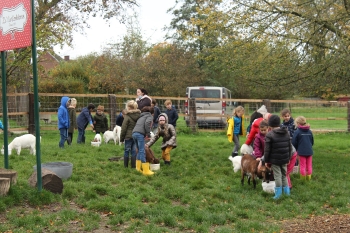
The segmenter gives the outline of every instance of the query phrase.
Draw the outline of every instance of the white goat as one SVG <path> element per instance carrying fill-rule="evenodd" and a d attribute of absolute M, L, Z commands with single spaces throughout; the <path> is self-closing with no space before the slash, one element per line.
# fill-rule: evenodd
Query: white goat
<path fill-rule="evenodd" d="M 115 146 L 118 140 L 118 144 L 121 145 L 120 139 L 121 127 L 119 126 L 115 126 L 113 130 L 114 131 L 107 130 L 109 131 L 106 131 L 103 135 L 104 142 L 107 144 L 110 140 L 113 140 L 115 142 Z"/>
<path fill-rule="evenodd" d="M 252 146 L 245 144 L 243 144 L 240 149 L 240 153 L 243 154 L 249 154 L 251 155 L 253 151 L 253 150 Z"/>
<path fill-rule="evenodd" d="M 235 173 L 239 171 L 241 168 L 241 164 L 242 156 L 234 156 L 236 157 L 229 156 L 229 158 L 227 159 L 231 160 L 233 165 L 233 169 Z"/>
<path fill-rule="evenodd" d="M 101 136 L 100 134 L 96 134 L 94 138 L 94 142 L 101 142 L 102 141 Z"/>
<path fill-rule="evenodd" d="M 17 155 L 20 155 L 21 149 L 30 149 L 30 154 L 35 155 L 36 153 L 36 138 L 34 135 L 30 134 L 26 134 L 21 136 L 20 136 L 13 139 L 13 140 L 8 146 L 8 155 L 10 155 L 12 154 L 12 150 L 14 149 L 17 151 Z M 4 153 L 4 149 L 2 149 L 1 151 L 3 155 Z M 41 142 L 41 138 L 40 136 L 40 140 Z"/>

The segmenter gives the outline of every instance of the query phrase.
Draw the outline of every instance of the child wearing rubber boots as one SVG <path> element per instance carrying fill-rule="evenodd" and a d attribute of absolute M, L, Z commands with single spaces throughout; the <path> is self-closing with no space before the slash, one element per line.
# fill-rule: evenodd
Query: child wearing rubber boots
<path fill-rule="evenodd" d="M 174 126 L 170 124 L 168 124 L 168 118 L 167 114 L 163 113 L 161 113 L 158 118 L 158 126 L 157 131 L 154 137 L 144 146 L 149 147 L 150 147 L 161 137 L 163 137 L 162 146 L 161 144 L 162 153 L 162 157 L 164 161 L 165 165 L 170 165 L 170 151 L 175 148 L 176 148 L 176 132 Z"/>
<path fill-rule="evenodd" d="M 290 190 L 287 179 L 286 175 L 287 171 L 287 165 L 290 161 L 292 150 L 292 146 L 290 136 L 288 130 L 280 127 L 281 122 L 280 117 L 276 115 L 273 115 L 269 118 L 268 123 L 270 131 L 266 134 L 265 138 L 264 159 L 267 164 L 271 164 L 271 167 L 274 175 L 275 183 L 275 194 L 274 199 L 278 199 L 282 194 L 282 187 L 283 191 L 286 195 L 290 195 Z"/>

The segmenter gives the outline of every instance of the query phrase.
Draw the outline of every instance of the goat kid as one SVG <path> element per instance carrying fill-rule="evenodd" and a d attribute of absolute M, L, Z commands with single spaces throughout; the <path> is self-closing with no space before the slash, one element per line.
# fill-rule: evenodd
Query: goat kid
<path fill-rule="evenodd" d="M 250 179 L 252 179 L 254 188 L 256 188 L 256 177 L 263 179 L 263 182 L 268 182 L 266 183 L 270 182 L 266 180 L 266 175 L 267 169 L 265 165 L 262 165 L 261 170 L 258 169 L 259 161 L 256 160 L 252 155 L 248 154 L 244 154 L 241 161 L 241 183 L 243 186 L 244 182 L 244 177 L 247 176 L 248 178 L 248 183 L 250 186 Z"/>
<path fill-rule="evenodd" d="M 114 131 L 107 130 L 109 131 L 106 131 L 103 135 L 104 142 L 107 144 L 109 141 L 113 140 L 116 146 L 116 144 L 118 140 L 118 144 L 121 145 L 120 139 L 121 127 L 116 125 L 113 130 Z"/>
<path fill-rule="evenodd" d="M 147 146 L 146 148 L 145 146 L 146 162 L 149 162 L 151 164 L 159 164 L 159 159 L 154 156 L 154 153 L 152 149 Z"/>
<path fill-rule="evenodd" d="M 30 134 L 26 134 L 21 136 L 20 136 L 13 139 L 13 140 L 8 146 L 8 155 L 10 155 L 12 154 L 12 150 L 14 149 L 17 151 L 17 155 L 20 155 L 21 149 L 30 149 L 30 154 L 35 155 L 36 153 L 36 138 L 34 135 Z M 0 153 L 4 154 L 4 145 Z M 40 136 L 40 140 L 41 142 L 41 138 Z"/>
<path fill-rule="evenodd" d="M 101 140 L 101 135 L 100 134 L 96 134 L 94 138 L 94 142 L 100 142 L 101 144 L 102 138 Z"/>
<path fill-rule="evenodd" d="M 232 161 L 233 167 L 233 169 L 235 173 L 239 171 L 241 168 L 241 164 L 242 156 L 234 156 L 236 157 L 229 156 L 228 159 Z"/>

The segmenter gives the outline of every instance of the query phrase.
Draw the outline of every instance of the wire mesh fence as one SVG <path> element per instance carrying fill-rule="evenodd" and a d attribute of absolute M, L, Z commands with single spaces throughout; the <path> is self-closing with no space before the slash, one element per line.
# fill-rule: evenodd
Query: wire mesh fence
<path fill-rule="evenodd" d="M 269 112 L 275 114 L 279 115 L 282 109 L 288 108 L 294 118 L 301 115 L 305 117 L 314 131 L 350 131 L 350 102 L 342 101 L 304 100 L 267 100 L 245 99 L 195 99 L 197 111 L 199 107 L 198 101 L 202 104 L 201 106 L 204 110 L 199 113 L 194 115 L 189 112 L 189 99 L 181 97 L 167 97 L 153 96 L 152 98 L 156 100 L 157 104 L 162 113 L 166 110 L 164 103 L 167 100 L 171 100 L 173 106 L 178 113 L 179 117 L 178 123 L 179 127 L 184 127 L 189 126 L 191 116 L 198 123 L 199 119 L 204 119 L 204 124 L 197 125 L 197 129 L 202 129 L 225 130 L 225 125 L 218 127 L 214 125 L 205 123 L 206 120 L 214 118 L 226 123 L 226 118 L 232 116 L 233 109 L 239 105 L 243 106 L 245 110 L 245 126 L 249 124 L 251 114 L 264 104 Z M 77 114 L 91 102 L 96 106 L 103 105 L 106 113 L 110 120 L 111 128 L 115 123 L 115 116 L 119 114 L 125 107 L 128 100 L 134 100 L 136 96 L 130 95 L 88 94 L 67 94 L 39 93 L 39 106 L 40 126 L 41 130 L 52 130 L 57 129 L 57 110 L 59 107 L 62 96 L 66 95 L 77 100 Z M 33 93 L 15 93 L 7 95 L 8 115 L 8 129 L 11 131 L 27 131 L 30 127 L 29 114 L 34 111 L 30 96 Z M 225 103 L 220 107 L 220 111 L 213 111 L 213 103 L 220 101 Z M 2 102 L 1 98 L 0 107 L 0 115 L 2 120 Z M 205 108 L 209 109 L 206 112 Z"/>

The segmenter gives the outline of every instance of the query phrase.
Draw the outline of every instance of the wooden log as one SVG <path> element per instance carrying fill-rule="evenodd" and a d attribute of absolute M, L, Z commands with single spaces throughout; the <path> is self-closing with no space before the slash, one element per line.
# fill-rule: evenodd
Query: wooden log
<path fill-rule="evenodd" d="M 7 195 L 8 191 L 9 193 L 10 185 L 10 178 L 0 178 L 0 196 L 4 196 Z"/>
<path fill-rule="evenodd" d="M 61 194 L 63 190 L 63 184 L 62 179 L 53 172 L 47 169 L 43 168 L 42 169 L 42 187 L 47 190 L 53 193 L 57 193 Z M 33 187 L 37 187 L 37 173 L 35 170 L 28 180 L 30 186 Z"/>
<path fill-rule="evenodd" d="M 17 183 L 17 172 L 14 170 L 7 169 L 1 168 L 0 169 L 0 178 L 10 178 L 10 183 L 14 185 L 15 184 Z"/>

